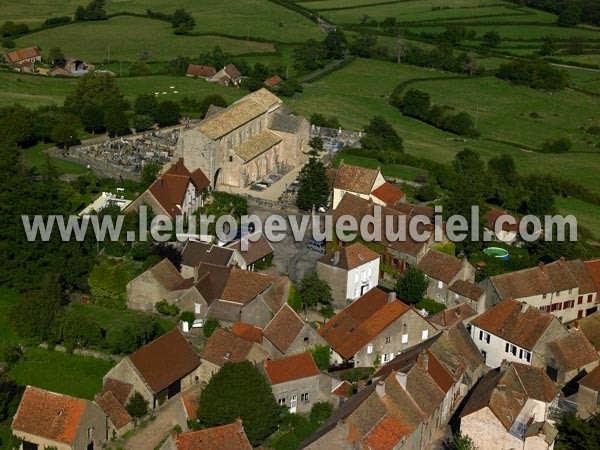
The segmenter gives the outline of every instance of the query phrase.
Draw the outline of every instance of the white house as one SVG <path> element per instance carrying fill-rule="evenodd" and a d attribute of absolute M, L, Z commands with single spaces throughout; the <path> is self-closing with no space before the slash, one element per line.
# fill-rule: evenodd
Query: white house
<path fill-rule="evenodd" d="M 379 273 L 380 255 L 359 243 L 356 243 L 325 255 L 317 261 L 317 272 L 320 278 L 327 282 L 332 288 L 335 308 L 344 308 L 348 303 L 357 299 L 379 284 Z"/>
<path fill-rule="evenodd" d="M 504 360 L 518 362 L 539 367 L 545 367 L 546 344 L 569 334 L 566 330 L 554 316 L 514 300 L 506 300 L 471 321 L 471 337 L 483 355 L 486 365 L 493 368 L 499 367 Z"/>
<path fill-rule="evenodd" d="M 492 448 L 499 450 L 523 449 L 528 450 L 551 450 L 558 431 L 548 420 L 549 405 L 557 395 L 557 389 L 543 370 L 519 363 L 508 363 L 495 370 L 490 371 L 477 385 L 461 412 L 461 432 L 472 439 L 476 447 L 481 449 Z M 489 445 L 493 436 L 493 446 Z"/>
<path fill-rule="evenodd" d="M 395 204 L 399 202 L 405 201 L 405 194 L 385 180 L 379 169 L 372 169 L 344 164 L 342 160 L 336 173 L 333 185 L 333 203 L 332 207 L 335 211 L 343 196 L 349 193 L 366 200 L 371 200 L 376 204 L 387 206 Z"/>

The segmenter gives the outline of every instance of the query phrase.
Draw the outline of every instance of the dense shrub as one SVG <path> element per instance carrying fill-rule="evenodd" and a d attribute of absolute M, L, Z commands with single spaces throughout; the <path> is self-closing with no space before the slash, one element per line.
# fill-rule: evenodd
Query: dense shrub
<path fill-rule="evenodd" d="M 168 303 L 166 300 L 161 300 L 155 304 L 156 311 L 160 314 L 174 317 L 178 315 L 179 313 L 179 307 L 176 305 Z"/>
<path fill-rule="evenodd" d="M 553 141 L 551 140 L 546 140 L 543 145 L 541 151 L 545 153 L 566 153 L 571 149 L 572 145 L 571 141 L 567 138 L 563 137 Z"/>
<path fill-rule="evenodd" d="M 557 69 L 542 61 L 533 61 L 517 60 L 501 65 L 496 73 L 497 77 L 511 82 L 518 85 L 525 85 L 535 89 L 557 90 L 565 88 L 568 84 L 568 75 L 564 72 Z"/>

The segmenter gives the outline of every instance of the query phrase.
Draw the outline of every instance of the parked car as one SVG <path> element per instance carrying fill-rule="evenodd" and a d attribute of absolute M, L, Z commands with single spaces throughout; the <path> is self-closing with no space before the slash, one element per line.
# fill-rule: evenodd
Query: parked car
<path fill-rule="evenodd" d="M 258 184 L 263 184 L 269 187 L 274 182 L 269 178 L 265 178 Z"/>
<path fill-rule="evenodd" d="M 313 239 L 311 239 L 307 244 L 306 246 L 311 250 L 324 254 L 326 249 L 326 242 L 324 241 L 317 241 Z"/>
<path fill-rule="evenodd" d="M 250 186 L 250 190 L 255 191 L 262 191 L 266 189 L 266 187 L 260 184 L 254 184 Z"/>
<path fill-rule="evenodd" d="M 203 326 L 203 320 L 201 319 L 197 319 L 193 321 L 192 328 L 202 328 Z"/>
<path fill-rule="evenodd" d="M 326 213 L 327 211 L 327 207 L 325 206 L 322 206 L 318 207 L 317 211 L 320 213 Z"/>

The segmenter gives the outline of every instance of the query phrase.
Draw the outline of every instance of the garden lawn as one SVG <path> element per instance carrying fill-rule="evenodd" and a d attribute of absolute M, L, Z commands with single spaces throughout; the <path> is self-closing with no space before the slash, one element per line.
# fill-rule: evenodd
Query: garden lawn
<path fill-rule="evenodd" d="M 19 298 L 18 293 L 16 290 L 4 287 L 0 287 L 0 348 L 15 344 L 19 342 L 19 340 L 12 326 L 9 316 L 11 308 L 17 303 Z"/>
<path fill-rule="evenodd" d="M 54 146 L 54 144 L 47 144 L 39 143 L 32 147 L 22 150 L 25 163 L 30 167 L 34 167 L 40 170 L 45 166 L 48 156 L 44 151 L 45 150 Z M 52 162 L 54 166 L 59 173 L 78 174 L 83 174 L 87 172 L 87 170 L 85 166 L 78 164 L 72 161 L 65 160 L 59 157 L 53 157 Z"/>
<path fill-rule="evenodd" d="M 87 3 L 85 1 L 77 0 L 39 0 L 33 1 L 11 0 L 2 0 L 0 9 L 2 21 L 9 20 L 26 23 L 31 28 L 39 26 L 48 18 L 55 17 L 68 16 L 73 17 L 77 6 Z"/>
<path fill-rule="evenodd" d="M 59 393 L 92 400 L 95 393 L 101 392 L 103 376 L 114 366 L 113 362 L 83 356 L 64 353 L 35 347 L 27 350 L 20 362 L 15 365 L 8 373 L 9 378 L 24 386 L 30 385 Z"/>
<path fill-rule="evenodd" d="M 316 24 L 306 17 L 296 12 L 266 0 L 161 0 L 111 0 L 107 5 L 107 10 L 111 12 L 128 11 L 145 14 L 147 9 L 167 13 L 171 13 L 180 8 L 184 8 L 192 14 L 196 24 L 194 31 L 201 33 L 223 33 L 244 38 L 261 38 L 281 42 L 302 42 L 310 38 L 322 39 L 324 33 Z"/>
<path fill-rule="evenodd" d="M 21 47 L 40 45 L 44 57 L 52 47 L 60 47 L 66 55 L 97 63 L 107 61 L 133 61 L 138 60 L 141 52 L 150 52 L 150 60 L 168 61 L 178 56 L 197 56 L 201 53 L 209 51 L 218 45 L 226 52 L 232 54 L 274 52 L 273 44 L 226 38 L 218 36 L 183 36 L 173 34 L 171 26 L 167 22 L 146 18 L 127 16 L 118 16 L 105 21 L 81 22 L 45 30 L 24 36 L 16 40 L 16 46 Z"/>
<path fill-rule="evenodd" d="M 600 239 L 600 206 L 591 204 L 574 198 L 570 198 L 557 197 L 555 203 L 559 213 L 564 215 L 571 214 L 577 218 L 578 224 L 590 230 L 596 239 Z"/>

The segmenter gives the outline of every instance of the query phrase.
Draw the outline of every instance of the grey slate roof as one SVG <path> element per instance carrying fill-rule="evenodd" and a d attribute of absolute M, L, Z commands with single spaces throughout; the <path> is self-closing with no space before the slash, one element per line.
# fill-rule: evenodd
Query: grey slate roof
<path fill-rule="evenodd" d="M 277 113 L 271 115 L 270 123 L 268 127 L 273 130 L 290 133 L 296 133 L 299 129 L 303 121 L 303 118 L 296 116 Z"/>

